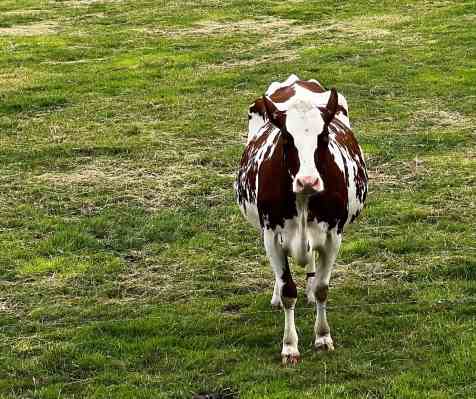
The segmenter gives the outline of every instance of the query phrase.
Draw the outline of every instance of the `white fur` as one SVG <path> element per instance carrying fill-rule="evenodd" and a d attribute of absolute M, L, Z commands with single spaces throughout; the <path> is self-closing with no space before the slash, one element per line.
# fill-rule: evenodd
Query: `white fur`
<path fill-rule="evenodd" d="M 248 126 L 249 126 L 248 138 L 247 139 L 247 144 L 257 135 L 258 135 L 260 131 L 261 131 L 265 124 L 265 119 L 259 114 L 255 112 L 250 112 L 249 115 L 250 117 Z"/>

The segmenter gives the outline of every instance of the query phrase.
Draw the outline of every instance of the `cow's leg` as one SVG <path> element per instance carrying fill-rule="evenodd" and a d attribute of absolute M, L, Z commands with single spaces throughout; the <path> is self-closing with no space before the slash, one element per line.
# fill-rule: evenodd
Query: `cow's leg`
<path fill-rule="evenodd" d="M 275 281 L 272 299 L 271 298 L 271 303 L 272 307 L 280 307 L 281 305 L 281 297 L 279 285 L 279 278 L 276 278 Z"/>
<path fill-rule="evenodd" d="M 316 266 L 315 257 L 316 255 L 314 251 L 313 252 L 311 257 L 311 261 L 306 267 L 306 292 L 307 300 L 309 304 L 314 304 L 316 303 L 316 299 L 314 290 L 316 277 Z"/>
<path fill-rule="evenodd" d="M 296 286 L 292 279 L 290 270 L 287 258 L 275 235 L 271 230 L 264 233 L 264 242 L 266 251 L 276 278 L 276 284 L 280 299 L 285 315 L 285 323 L 283 341 L 283 345 L 281 353 L 283 364 L 295 364 L 299 361 L 298 338 L 294 321 L 294 309 L 297 298 L 297 291 Z"/>
<path fill-rule="evenodd" d="M 325 246 L 319 250 L 319 255 L 316 279 L 314 283 L 314 290 L 317 301 L 316 302 L 317 310 L 315 328 L 315 341 L 314 345 L 317 350 L 328 351 L 334 350 L 333 342 L 330 333 L 330 329 L 327 321 L 326 312 L 326 307 L 329 283 L 331 272 L 341 244 L 341 235 L 334 232 L 328 234 Z"/>

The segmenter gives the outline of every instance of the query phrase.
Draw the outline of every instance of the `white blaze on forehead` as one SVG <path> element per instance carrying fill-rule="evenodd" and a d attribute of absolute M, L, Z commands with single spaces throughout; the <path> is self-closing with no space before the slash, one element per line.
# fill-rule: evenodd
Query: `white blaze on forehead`
<path fill-rule="evenodd" d="M 314 106 L 313 103 L 306 98 L 301 98 L 297 97 L 290 102 L 286 116 L 286 128 L 293 136 L 298 135 L 303 135 L 307 137 L 312 135 L 317 136 L 322 130 L 324 123 L 319 109 Z"/>
<path fill-rule="evenodd" d="M 317 148 L 318 135 L 322 132 L 324 125 L 320 110 L 314 106 L 311 98 L 307 96 L 296 96 L 290 101 L 286 117 L 286 129 L 293 138 L 294 144 L 298 152 L 300 166 L 297 176 L 310 176 L 320 178 L 315 164 L 314 154 Z"/>

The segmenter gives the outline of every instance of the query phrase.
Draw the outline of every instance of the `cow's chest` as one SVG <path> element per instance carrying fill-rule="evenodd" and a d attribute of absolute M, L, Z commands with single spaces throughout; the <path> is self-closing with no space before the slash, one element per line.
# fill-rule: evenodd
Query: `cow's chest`
<path fill-rule="evenodd" d="M 328 232 L 328 224 L 324 222 L 319 222 L 315 220 L 308 221 L 308 211 L 299 211 L 297 216 L 292 219 L 286 219 L 283 227 L 279 226 L 276 231 L 276 235 L 279 242 L 285 253 L 295 259 L 297 263 L 303 266 L 312 262 L 313 251 L 324 246 Z"/>

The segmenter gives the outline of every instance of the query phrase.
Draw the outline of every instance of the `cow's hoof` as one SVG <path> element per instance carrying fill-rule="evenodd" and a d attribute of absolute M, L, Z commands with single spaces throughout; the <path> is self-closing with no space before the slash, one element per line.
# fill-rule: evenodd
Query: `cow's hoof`
<path fill-rule="evenodd" d="M 318 336 L 315 341 L 314 346 L 317 351 L 325 352 L 329 352 L 334 350 L 334 347 L 332 339 L 330 335 L 325 335 L 323 336 Z"/>
<path fill-rule="evenodd" d="M 281 353 L 282 360 L 282 364 L 285 365 L 295 365 L 299 363 L 300 357 L 299 351 L 293 347 L 286 345 L 285 345 Z"/>
<path fill-rule="evenodd" d="M 291 365 L 293 366 L 298 364 L 300 359 L 300 355 L 298 354 L 288 354 L 286 355 L 282 354 L 282 364 L 285 365 Z"/>

